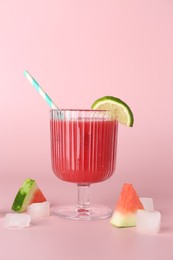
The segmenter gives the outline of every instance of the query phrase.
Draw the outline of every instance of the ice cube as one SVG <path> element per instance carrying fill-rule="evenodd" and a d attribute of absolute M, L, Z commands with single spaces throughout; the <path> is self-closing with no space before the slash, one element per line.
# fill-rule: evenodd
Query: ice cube
<path fill-rule="evenodd" d="M 151 211 L 141 210 L 137 210 L 136 217 L 136 229 L 139 231 L 149 233 L 158 233 L 160 231 L 161 219 L 161 215 L 159 211 Z"/>
<path fill-rule="evenodd" d="M 31 219 L 43 217 L 48 217 L 50 214 L 50 203 L 48 201 L 44 201 L 46 202 L 36 203 L 31 204 L 27 207 L 27 211 L 30 216 L 31 216 Z"/>
<path fill-rule="evenodd" d="M 153 211 L 154 209 L 153 199 L 151 198 L 146 198 L 142 197 L 141 199 L 140 197 L 140 200 L 143 205 L 145 210 Z"/>
<path fill-rule="evenodd" d="M 31 216 L 29 214 L 23 213 L 7 213 L 4 218 L 4 227 L 17 227 L 22 228 L 30 226 Z"/>

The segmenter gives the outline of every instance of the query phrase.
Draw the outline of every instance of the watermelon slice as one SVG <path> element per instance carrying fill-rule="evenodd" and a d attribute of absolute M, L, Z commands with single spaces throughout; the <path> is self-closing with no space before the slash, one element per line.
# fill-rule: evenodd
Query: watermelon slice
<path fill-rule="evenodd" d="M 121 193 L 119 198 L 114 212 L 112 217 L 110 221 L 111 224 L 118 227 L 128 227 L 135 226 L 136 224 L 136 211 L 139 209 L 144 209 L 144 208 L 132 184 L 125 183 L 122 188 Z"/>
<path fill-rule="evenodd" d="M 23 212 L 27 210 L 27 206 L 33 203 L 46 201 L 46 199 L 45 197 L 37 185 L 36 181 L 32 179 L 29 178 L 25 180 L 23 184 L 18 191 L 12 205 L 12 210 L 18 212 Z"/>

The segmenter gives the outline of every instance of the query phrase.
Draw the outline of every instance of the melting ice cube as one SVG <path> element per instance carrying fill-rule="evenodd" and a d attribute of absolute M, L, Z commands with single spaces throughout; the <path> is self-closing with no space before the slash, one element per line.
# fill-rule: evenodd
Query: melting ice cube
<path fill-rule="evenodd" d="M 21 213 L 7 213 L 4 218 L 4 227 L 17 227 L 22 228 L 30 226 L 31 216 L 29 214 Z"/>
<path fill-rule="evenodd" d="M 50 203 L 48 201 L 44 201 L 46 202 L 36 203 L 31 204 L 27 207 L 27 211 L 29 215 L 30 215 L 32 219 L 37 218 L 44 217 L 48 217 L 50 214 Z"/>
<path fill-rule="evenodd" d="M 141 210 L 137 210 L 136 217 L 136 228 L 139 232 L 140 231 L 148 233 L 158 233 L 160 229 L 161 221 L 161 215 L 159 211 L 151 211 Z"/>
<path fill-rule="evenodd" d="M 140 200 L 143 205 L 145 210 L 153 211 L 154 210 L 153 199 L 151 198 L 142 198 L 144 197 L 140 198 Z"/>

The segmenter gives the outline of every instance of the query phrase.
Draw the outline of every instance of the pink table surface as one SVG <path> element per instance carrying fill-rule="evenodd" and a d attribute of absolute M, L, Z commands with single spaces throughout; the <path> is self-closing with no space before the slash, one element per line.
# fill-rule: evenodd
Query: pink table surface
<path fill-rule="evenodd" d="M 9 183 L 8 179 L 3 179 L 0 186 L 1 200 L 0 236 L 0 246 L 1 244 L 0 257 L 1 260 L 22 259 L 28 260 L 33 259 L 51 260 L 58 259 L 64 260 L 69 259 L 99 259 L 103 260 L 107 259 L 111 260 L 118 259 L 155 259 L 159 260 L 164 259 L 169 260 L 173 260 L 173 252 L 172 248 L 173 240 L 173 226 L 172 221 L 173 207 L 170 208 L 171 203 L 166 196 L 163 198 L 157 194 L 155 201 L 155 206 L 162 212 L 162 222 L 161 229 L 159 234 L 152 235 L 140 233 L 136 231 L 135 227 L 131 228 L 125 228 L 121 229 L 114 227 L 110 224 L 108 219 L 99 221 L 87 222 L 73 221 L 60 218 L 52 214 L 47 218 L 43 218 L 36 221 L 28 228 L 21 229 L 7 228 L 3 228 L 3 218 L 5 213 L 10 211 L 10 206 L 18 184 L 20 180 L 13 180 Z M 61 193 L 57 202 L 59 205 L 67 202 L 68 199 L 71 203 L 75 196 L 75 188 L 68 184 L 61 185 L 53 179 L 48 178 L 39 182 L 44 190 L 53 207 L 56 202 L 56 195 Z M 109 205 L 113 208 L 115 199 L 106 197 L 100 199 L 95 195 L 107 184 L 106 183 L 93 186 L 92 190 L 95 201 Z M 64 198 L 68 190 L 69 197 Z M 7 190 L 11 192 L 7 196 Z M 22 180 L 22 176 L 18 179 Z"/>

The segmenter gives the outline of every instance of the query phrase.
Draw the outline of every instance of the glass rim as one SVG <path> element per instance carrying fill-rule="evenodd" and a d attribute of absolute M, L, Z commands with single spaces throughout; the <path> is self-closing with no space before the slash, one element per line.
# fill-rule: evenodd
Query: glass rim
<path fill-rule="evenodd" d="M 81 112 L 108 112 L 111 110 L 104 110 L 90 109 L 50 109 L 50 112 L 57 112 L 55 111 L 59 112 L 62 111 L 63 112 L 67 111 L 74 112 L 72 111 L 76 112 L 78 111 Z"/>
<path fill-rule="evenodd" d="M 111 110 L 104 110 L 86 109 L 52 109 L 51 107 L 50 112 L 50 116 L 52 120 L 54 119 L 58 119 L 55 117 L 64 116 L 66 117 L 67 114 L 67 117 L 62 120 L 66 121 L 67 118 L 69 119 L 68 120 L 73 118 L 75 120 L 81 116 L 82 118 L 85 114 L 86 117 L 84 118 L 87 118 L 87 116 L 97 119 L 98 117 L 98 119 L 104 118 L 105 121 L 116 121 L 118 124 L 118 122 L 117 118 L 112 118 L 111 115 Z"/>

